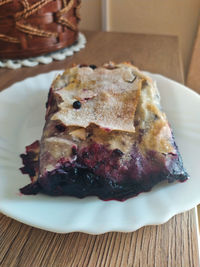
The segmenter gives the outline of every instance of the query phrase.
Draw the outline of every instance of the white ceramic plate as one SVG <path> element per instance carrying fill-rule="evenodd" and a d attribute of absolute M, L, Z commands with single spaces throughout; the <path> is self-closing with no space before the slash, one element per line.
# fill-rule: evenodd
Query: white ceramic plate
<path fill-rule="evenodd" d="M 44 123 L 45 103 L 47 99 L 48 88 L 58 72 L 54 71 L 47 74 L 42 74 L 15 84 L 6 90 L 0 93 L 0 123 L 1 127 L 0 134 L 0 212 L 5 214 L 19 221 L 36 227 L 54 232 L 65 233 L 76 231 L 94 234 L 99 234 L 111 231 L 119 231 L 126 232 L 133 231 L 145 225 L 160 224 L 165 222 L 175 214 L 180 213 L 189 209 L 200 203 L 200 170 L 199 154 L 200 148 L 200 96 L 184 86 L 162 76 L 154 74 L 150 74 L 155 81 L 156 79 L 162 98 L 162 105 L 174 130 L 176 140 L 183 158 L 185 166 L 192 178 L 185 183 L 161 184 L 155 187 L 151 192 L 143 193 L 136 197 L 123 202 L 113 201 L 102 201 L 94 197 L 88 197 L 81 200 L 70 197 L 52 197 L 40 194 L 35 196 L 25 196 L 19 194 L 19 188 L 29 183 L 29 177 L 20 173 L 19 168 L 22 164 L 19 154 L 24 152 L 24 147 L 37 139 L 40 139 Z"/>

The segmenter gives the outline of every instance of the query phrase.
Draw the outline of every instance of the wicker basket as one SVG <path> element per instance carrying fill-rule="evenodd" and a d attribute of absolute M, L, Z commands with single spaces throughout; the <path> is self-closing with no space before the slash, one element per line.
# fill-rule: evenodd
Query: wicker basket
<path fill-rule="evenodd" d="M 80 0 L 0 0 L 0 59 L 16 59 L 32 57 L 57 50 L 73 44 L 77 40 L 78 32 L 77 26 L 80 19 L 79 11 L 80 5 Z"/>

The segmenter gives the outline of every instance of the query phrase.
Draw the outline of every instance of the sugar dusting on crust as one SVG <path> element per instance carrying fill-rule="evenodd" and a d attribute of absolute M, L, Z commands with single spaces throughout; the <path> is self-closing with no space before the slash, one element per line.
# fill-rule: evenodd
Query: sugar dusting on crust
<path fill-rule="evenodd" d="M 134 132 L 135 130 L 133 122 L 138 100 L 140 95 L 142 80 L 136 78 L 131 68 L 118 68 L 111 70 L 104 68 L 98 68 L 94 70 L 88 67 L 81 68 L 75 67 L 69 72 L 65 72 L 60 78 L 61 80 L 68 81 L 64 87 L 54 92 L 62 98 L 60 105 L 58 105 L 59 111 L 54 114 L 51 119 L 54 120 L 60 120 L 64 124 L 68 126 L 71 125 L 83 127 L 85 128 L 92 123 L 104 128 L 108 128 L 111 130 L 119 130 L 127 132 Z M 81 109 L 77 110 L 73 108 L 73 102 L 77 100 L 81 101 Z M 58 86 L 60 80 L 57 80 L 54 86 Z"/>

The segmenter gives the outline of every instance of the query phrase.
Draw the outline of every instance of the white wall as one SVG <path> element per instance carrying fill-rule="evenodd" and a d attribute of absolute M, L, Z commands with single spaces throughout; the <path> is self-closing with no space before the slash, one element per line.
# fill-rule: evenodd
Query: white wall
<path fill-rule="evenodd" d="M 200 0 L 107 0 L 109 7 L 109 30 L 113 31 L 124 32 L 146 33 L 157 34 L 161 34 L 178 35 L 180 42 L 181 52 L 183 60 L 185 72 L 187 72 L 198 24 L 200 12 Z M 80 26 L 82 29 L 97 30 L 101 30 L 101 0 L 82 0 L 82 22 Z"/>
<path fill-rule="evenodd" d="M 80 24 L 80 29 L 93 30 L 101 30 L 101 0 L 82 0 L 81 9 L 81 16 L 82 18 Z"/>

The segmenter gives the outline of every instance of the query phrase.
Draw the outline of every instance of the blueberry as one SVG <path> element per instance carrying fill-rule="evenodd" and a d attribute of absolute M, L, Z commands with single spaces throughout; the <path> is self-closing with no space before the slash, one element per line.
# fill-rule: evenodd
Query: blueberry
<path fill-rule="evenodd" d="M 78 168 L 74 167 L 76 168 L 73 169 L 74 175 L 78 175 Z"/>
<path fill-rule="evenodd" d="M 88 152 L 84 152 L 82 155 L 83 158 L 89 158 L 89 153 Z"/>
<path fill-rule="evenodd" d="M 60 132 L 64 132 L 66 128 L 64 125 L 60 124 L 59 124 L 54 127 Z"/>
<path fill-rule="evenodd" d="M 66 171 L 60 168 L 61 169 L 57 169 L 56 172 L 57 174 L 62 175 L 66 175 Z"/>
<path fill-rule="evenodd" d="M 160 119 L 159 118 L 159 117 L 156 113 L 154 116 L 154 120 Z"/>
<path fill-rule="evenodd" d="M 95 182 L 95 175 L 94 174 L 89 172 L 89 174 L 88 172 L 85 176 L 85 180 L 86 184 L 91 185 Z"/>
<path fill-rule="evenodd" d="M 81 102 L 79 101 L 75 101 L 73 104 L 73 108 L 76 109 L 80 109 L 81 107 Z"/>
<path fill-rule="evenodd" d="M 124 153 L 120 150 L 119 149 L 115 149 L 114 148 L 113 153 L 118 156 L 123 156 Z"/>
<path fill-rule="evenodd" d="M 89 65 L 89 67 L 93 69 L 93 70 L 97 68 L 97 66 L 93 64 Z"/>
<path fill-rule="evenodd" d="M 74 145 L 72 148 L 72 155 L 77 155 L 77 149 Z"/>

